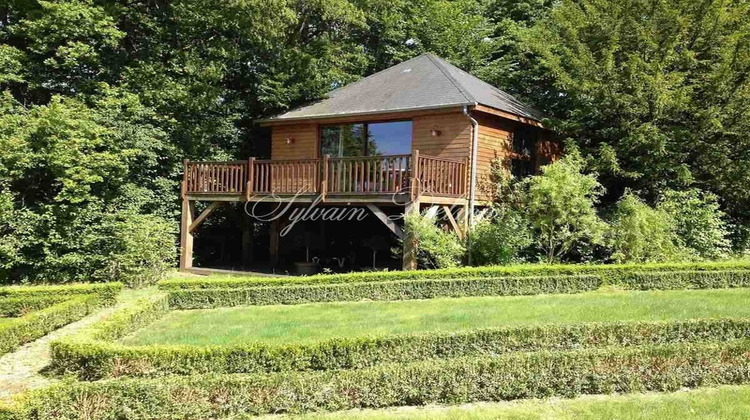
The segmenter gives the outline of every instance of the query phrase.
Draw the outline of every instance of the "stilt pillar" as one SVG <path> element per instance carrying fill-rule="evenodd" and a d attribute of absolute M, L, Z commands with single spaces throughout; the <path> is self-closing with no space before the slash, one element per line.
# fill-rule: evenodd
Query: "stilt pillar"
<path fill-rule="evenodd" d="M 405 270 L 413 270 L 417 269 L 417 246 L 416 239 L 411 231 L 405 228 L 403 244 L 402 269 Z M 412 201 L 405 207 L 404 215 L 406 216 L 415 212 L 419 212 L 419 201 Z"/>
<path fill-rule="evenodd" d="M 182 208 L 180 232 L 180 247 L 179 270 L 189 270 L 193 265 L 193 235 L 191 227 L 194 221 L 195 210 L 194 203 L 186 198 L 183 198 L 182 203 Z"/>

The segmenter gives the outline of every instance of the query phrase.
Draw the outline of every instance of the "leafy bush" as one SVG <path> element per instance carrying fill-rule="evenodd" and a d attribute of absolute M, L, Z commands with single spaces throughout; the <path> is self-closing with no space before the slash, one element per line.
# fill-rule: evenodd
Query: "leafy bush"
<path fill-rule="evenodd" d="M 528 190 L 524 199 L 525 214 L 533 229 L 537 245 L 543 252 L 547 262 L 558 261 L 575 247 L 583 243 L 600 243 L 605 225 L 598 216 L 595 207 L 604 191 L 594 174 L 583 174 L 583 158 L 574 150 L 570 150 L 565 157 L 549 165 L 543 166 L 541 175 L 528 178 Z"/>
<path fill-rule="evenodd" d="M 424 361 L 407 364 L 387 364 L 363 369 L 316 372 L 249 375 L 219 375 L 173 376 L 155 379 L 124 379 L 90 382 L 68 382 L 30 393 L 14 410 L 16 419 L 77 419 L 83 417 L 90 419 L 223 418 L 241 414 L 294 413 L 318 410 L 342 410 L 356 408 L 443 403 L 450 404 L 548 397 L 554 395 L 569 397 L 577 395 L 653 391 L 671 391 L 687 387 L 750 382 L 750 340 L 737 340 L 723 343 L 688 344 L 568 351 L 513 353 L 497 356 Z"/>
<path fill-rule="evenodd" d="M 56 296 L 51 296 L 12 297 L 0 297 L 0 317 L 18 317 L 31 312 L 40 310 L 69 299 L 69 297 L 63 296 Z"/>
<path fill-rule="evenodd" d="M 421 214 L 417 212 L 406 214 L 404 221 L 407 241 L 411 237 L 413 239 L 418 261 L 422 267 L 429 268 L 448 268 L 455 267 L 459 265 L 465 253 L 465 248 L 456 234 L 452 232 L 445 232 L 436 225 L 436 218 L 426 214 Z"/>
<path fill-rule="evenodd" d="M 625 274 L 633 272 L 741 270 L 750 270 L 750 261 L 740 260 L 736 261 L 629 264 L 600 264 L 596 265 L 572 264 L 529 264 L 506 266 L 472 267 L 414 271 L 372 272 L 365 272 L 338 274 L 323 274 L 306 277 L 198 277 L 191 278 L 177 277 L 161 281 L 157 286 L 163 290 L 182 289 L 219 288 L 244 288 L 268 286 L 373 282 L 405 280 L 450 279 L 487 277 L 493 278 L 502 277 L 551 276 L 560 275 L 582 275 L 589 274 L 599 276 L 607 283 L 611 283 Z"/>
<path fill-rule="evenodd" d="M 626 193 L 616 205 L 607 236 L 608 242 L 613 252 L 612 259 L 619 263 L 628 262 L 657 262 L 681 260 L 686 258 L 689 254 L 679 244 L 676 225 L 671 215 L 664 210 L 652 208 L 631 193 Z"/>
<path fill-rule="evenodd" d="M 405 363 L 433 359 L 445 359 L 469 356 L 489 356 L 521 351 L 564 350 L 618 346 L 633 346 L 742 339 L 750 336 L 750 320 L 730 320 L 690 320 L 686 321 L 589 323 L 495 328 L 447 333 L 441 332 L 388 336 L 332 339 L 313 344 L 269 345 L 251 343 L 233 346 L 125 346 L 107 341 L 90 339 L 91 333 L 84 333 L 82 337 L 53 342 L 52 353 L 53 366 L 58 373 L 75 375 L 82 380 L 97 380 L 116 377 L 208 374 L 243 373 L 347 369 L 358 369 L 388 363 Z"/>
<path fill-rule="evenodd" d="M 670 190 L 665 192 L 659 201 L 658 208 L 671 216 L 674 221 L 676 233 L 684 245 L 692 250 L 702 258 L 715 259 L 726 257 L 730 250 L 731 244 L 728 238 L 729 232 L 725 220 L 726 215 L 721 211 L 716 195 L 693 188 L 685 191 L 678 191 Z"/>
<path fill-rule="evenodd" d="M 470 234 L 470 241 L 469 252 L 471 256 L 471 263 L 478 266 L 487 265 L 509 264 L 520 261 L 519 254 L 533 243 L 533 238 L 527 221 L 520 213 L 507 207 L 496 206 L 490 219 L 479 221 L 473 228 Z"/>
<path fill-rule="evenodd" d="M 491 296 L 510 295 L 524 295 L 548 293 L 575 293 L 597 289 L 601 284 L 601 279 L 595 275 L 578 276 L 506 277 L 494 278 L 410 280 L 386 282 L 368 282 L 336 284 L 303 285 L 230 289 L 172 290 L 169 295 L 171 307 L 181 309 L 206 308 L 247 305 L 299 304 L 301 303 L 370 300 L 393 300 L 426 299 L 438 297 Z"/>

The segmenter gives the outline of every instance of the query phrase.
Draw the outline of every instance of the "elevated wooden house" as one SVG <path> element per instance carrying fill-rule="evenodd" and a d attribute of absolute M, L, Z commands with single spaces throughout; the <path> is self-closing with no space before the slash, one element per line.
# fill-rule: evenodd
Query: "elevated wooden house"
<path fill-rule="evenodd" d="M 531 174 L 556 157 L 559 147 L 542 127 L 540 113 L 511 96 L 431 54 L 424 54 L 330 92 L 325 99 L 259 122 L 271 128 L 271 158 L 224 162 L 186 162 L 182 190 L 183 206 L 180 269 L 192 268 L 192 232 L 219 203 L 227 201 L 288 201 L 300 206 L 359 206 L 369 209 L 391 236 L 403 237 L 403 233 L 392 215 L 432 207 L 443 211 L 450 226 L 461 234 L 472 222 L 473 209 L 486 205 L 490 198 L 479 186 L 489 178 L 492 160 L 497 160 L 517 177 Z M 282 218 L 270 222 L 270 254 L 273 264 L 283 252 L 277 235 L 285 222 Z M 195 215 L 193 203 L 200 200 L 213 202 L 201 215 Z M 403 268 L 413 268 L 415 264 L 412 252 L 404 251 Z"/>

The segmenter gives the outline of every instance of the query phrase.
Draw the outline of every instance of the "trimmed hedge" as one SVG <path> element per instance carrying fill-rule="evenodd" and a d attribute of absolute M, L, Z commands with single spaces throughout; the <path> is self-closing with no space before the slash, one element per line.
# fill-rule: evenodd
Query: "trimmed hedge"
<path fill-rule="evenodd" d="M 233 346 L 125 346 L 95 339 L 97 332 L 85 332 L 79 337 L 54 342 L 52 346 L 52 363 L 57 373 L 74 375 L 83 380 L 94 380 L 124 376 L 188 375 L 210 373 L 252 373 L 363 368 L 391 362 L 411 362 L 430 359 L 444 359 L 468 356 L 495 355 L 518 351 L 563 350 L 612 346 L 634 346 L 707 341 L 722 341 L 750 338 L 750 319 L 710 319 L 666 322 L 636 322 L 590 323 L 498 328 L 452 333 L 435 333 L 335 339 L 318 343 L 280 346 L 253 344 Z M 160 310 L 153 302 L 140 309 L 139 323 L 149 317 L 142 314 L 158 314 Z"/>
<path fill-rule="evenodd" d="M 29 297 L 0 297 L 0 316 L 5 317 L 18 317 L 27 314 L 31 312 L 40 310 L 64 301 L 70 298 L 66 296 L 31 296 Z"/>
<path fill-rule="evenodd" d="M 122 291 L 123 287 L 122 283 L 112 282 L 114 283 L 88 284 L 83 284 L 52 286 L 12 286 L 0 287 L 0 298 L 4 297 L 13 298 L 63 296 L 72 296 L 88 294 L 97 294 L 102 300 L 105 305 L 110 305 L 115 303 L 118 294 Z"/>
<path fill-rule="evenodd" d="M 323 274 L 306 277 L 256 277 L 174 278 L 161 281 L 158 286 L 163 290 L 186 289 L 207 289 L 312 284 L 352 283 L 415 280 L 441 279 L 520 277 L 572 275 L 595 275 L 601 277 L 605 283 L 617 283 L 617 279 L 626 274 L 635 272 L 678 271 L 750 270 L 750 261 L 728 261 L 726 262 L 691 263 L 627 264 L 601 264 L 597 265 L 567 264 L 530 264 L 510 266 L 469 267 L 447 269 L 335 274 Z"/>
<path fill-rule="evenodd" d="M 175 309 L 189 309 L 252 305 L 297 304 L 301 303 L 369 300 L 392 300 L 426 299 L 438 297 L 494 296 L 507 295 L 525 295 L 551 293 L 574 293 L 595 290 L 601 286 L 601 280 L 595 276 L 549 276 L 549 277 L 454 279 L 382 282 L 369 282 L 338 284 L 327 284 L 227 289 L 171 290 L 169 294 L 170 306 Z"/>
<path fill-rule="evenodd" d="M 84 317 L 103 304 L 104 302 L 100 295 L 94 294 L 90 295 L 74 296 L 67 300 L 38 311 L 33 312 L 0 325 L 0 355 L 8 352 L 25 343 L 32 341 L 45 335 L 54 330 Z"/>
<path fill-rule="evenodd" d="M 414 280 L 401 281 L 319 284 L 266 287 L 199 289 L 169 289 L 170 307 L 177 309 L 194 309 L 250 305 L 296 304 L 318 302 L 373 300 L 392 300 L 425 299 L 440 297 L 523 295 L 561 293 L 577 293 L 596 290 L 606 282 L 599 276 L 583 275 L 578 276 L 510 277 L 466 279 Z M 750 270 L 633 272 L 609 280 L 610 284 L 637 290 L 668 289 L 697 289 L 739 287 L 750 287 Z"/>
<path fill-rule="evenodd" d="M 196 419 L 222 418 L 239 415 L 375 408 L 404 405 L 451 404 L 547 397 L 556 395 L 570 397 L 580 394 L 598 394 L 652 391 L 673 391 L 681 388 L 750 382 L 750 340 L 741 340 L 727 343 L 692 344 L 552 352 L 514 353 L 493 357 L 432 360 L 408 364 L 389 364 L 357 370 L 337 370 L 321 372 L 260 375 L 221 375 L 109 380 L 93 382 L 64 383 L 33 392 L 15 408 L 14 418 L 18 420 L 45 419 L 74 419 L 85 418 L 90 420 L 187 418 Z"/>

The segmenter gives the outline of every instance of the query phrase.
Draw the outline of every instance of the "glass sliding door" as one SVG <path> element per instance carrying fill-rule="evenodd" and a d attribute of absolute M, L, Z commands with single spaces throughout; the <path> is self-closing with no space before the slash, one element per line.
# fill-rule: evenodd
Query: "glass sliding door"
<path fill-rule="evenodd" d="M 327 154 L 333 157 L 345 157 L 378 156 L 411 154 L 412 132 L 412 121 L 398 121 L 396 122 L 370 123 L 363 123 L 321 126 L 321 157 Z"/>

